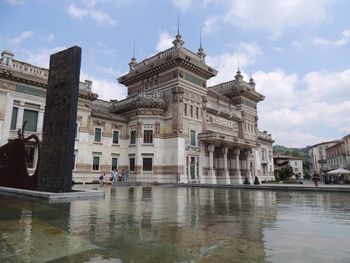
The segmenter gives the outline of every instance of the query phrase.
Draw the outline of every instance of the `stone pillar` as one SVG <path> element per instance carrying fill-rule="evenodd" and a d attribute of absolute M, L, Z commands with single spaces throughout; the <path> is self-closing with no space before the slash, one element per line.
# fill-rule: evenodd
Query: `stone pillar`
<path fill-rule="evenodd" d="M 216 183 L 216 179 L 214 167 L 214 154 L 215 146 L 213 145 L 208 145 L 209 157 L 208 177 L 207 183 L 211 184 L 215 184 Z"/>
<path fill-rule="evenodd" d="M 230 184 L 230 180 L 228 166 L 228 147 L 224 147 L 222 148 L 223 158 L 224 170 L 223 179 L 223 183 L 226 184 Z"/>
<path fill-rule="evenodd" d="M 194 158 L 195 162 L 194 165 L 195 167 L 194 168 L 195 180 L 198 180 L 198 176 L 197 172 L 198 174 L 197 165 L 198 161 L 198 157 L 194 157 L 195 159 Z"/>
<path fill-rule="evenodd" d="M 24 112 L 24 108 L 23 106 L 19 106 L 18 109 L 17 117 L 16 130 L 21 129 L 22 129 L 23 121 Z"/>
<path fill-rule="evenodd" d="M 186 160 L 187 158 L 187 181 L 189 182 L 191 177 L 190 172 L 190 165 L 191 161 L 190 156 L 187 156 Z"/>
<path fill-rule="evenodd" d="M 245 178 L 246 176 L 248 180 L 251 184 L 252 182 L 249 173 L 249 166 L 248 162 L 249 150 L 245 149 L 246 150 L 241 151 L 241 161 L 242 163 L 241 174 L 244 182 Z"/>
<path fill-rule="evenodd" d="M 241 175 L 240 160 L 240 149 L 236 149 L 234 150 L 235 160 L 235 174 L 232 179 L 231 182 L 231 183 L 238 184 L 242 184 L 243 182 Z"/>
<path fill-rule="evenodd" d="M 172 89 L 173 99 L 173 133 L 180 134 L 184 133 L 183 132 L 183 109 L 184 107 L 183 102 L 183 98 L 184 90 L 182 87 L 178 86 Z"/>
<path fill-rule="evenodd" d="M 204 133 L 207 129 L 207 98 L 206 96 L 202 96 L 202 123 L 203 123 L 202 130 Z"/>
<path fill-rule="evenodd" d="M 38 114 L 37 130 L 37 132 L 42 132 L 43 126 L 44 113 L 43 111 L 39 111 Z"/>

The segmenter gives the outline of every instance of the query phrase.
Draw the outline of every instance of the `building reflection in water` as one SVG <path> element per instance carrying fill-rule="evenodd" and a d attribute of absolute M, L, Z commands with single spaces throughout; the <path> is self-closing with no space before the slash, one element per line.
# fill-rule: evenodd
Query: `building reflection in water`
<path fill-rule="evenodd" d="M 103 186 L 107 198 L 100 200 L 79 200 L 61 204 L 52 204 L 19 200 L 8 198 L 0 200 L 0 257 L 30 263 L 34 256 L 47 260 L 70 260 L 76 262 L 84 262 L 98 258 L 128 261 L 171 262 L 175 261 L 204 260 L 247 262 L 251 261 L 258 262 L 281 260 L 285 254 L 276 253 L 276 247 L 285 252 L 286 248 L 278 244 L 282 235 L 287 244 L 291 240 L 294 224 L 288 219 L 293 218 L 297 221 L 304 217 L 317 223 L 316 211 L 327 222 L 344 219 L 344 214 L 338 215 L 343 201 L 343 210 L 349 216 L 350 208 L 345 196 L 328 194 L 278 192 L 231 189 L 191 188 L 180 188 L 153 186 L 116 187 Z M 284 228 L 279 227 L 287 222 L 291 224 Z M 38 247 L 44 247 L 38 255 Z"/>

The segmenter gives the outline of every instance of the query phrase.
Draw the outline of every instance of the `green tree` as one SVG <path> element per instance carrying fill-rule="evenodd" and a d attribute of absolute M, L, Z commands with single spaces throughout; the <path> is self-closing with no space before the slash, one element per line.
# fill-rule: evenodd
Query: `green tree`
<path fill-rule="evenodd" d="M 282 180 L 286 180 L 292 176 L 293 174 L 293 169 L 289 164 L 281 168 L 280 172 L 279 173 L 279 179 Z"/>
<path fill-rule="evenodd" d="M 301 158 L 302 157 L 300 152 L 296 150 L 293 150 L 291 153 L 292 156 Z"/>

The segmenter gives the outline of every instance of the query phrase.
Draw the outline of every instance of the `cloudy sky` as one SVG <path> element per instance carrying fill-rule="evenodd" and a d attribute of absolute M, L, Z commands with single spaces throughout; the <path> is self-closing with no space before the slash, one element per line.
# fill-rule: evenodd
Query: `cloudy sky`
<path fill-rule="evenodd" d="M 82 46 L 83 52 L 81 80 L 89 79 L 93 81 L 93 89 L 102 100 L 121 99 L 126 96 L 126 88 L 116 82 L 116 78 L 127 72 L 135 41 L 136 59 L 140 61 L 157 52 L 169 48 L 177 30 L 177 17 L 180 16 L 180 32 L 187 48 L 197 52 L 199 46 L 200 32 L 202 30 L 202 44 L 207 54 L 207 63 L 219 71 L 218 76 L 210 80 L 209 85 L 232 79 L 237 71 L 238 61 L 246 79 L 252 74 L 257 84 L 257 90 L 267 97 L 259 106 L 259 129 L 270 132 L 278 145 L 301 147 L 328 140 L 339 139 L 350 132 L 350 22 L 348 12 L 350 5 L 350 0 L 290 0 L 286 1 L 270 0 L 80 0 L 0 0 L 0 50 L 8 49 L 14 52 L 15 58 L 43 67 L 48 67 L 49 54 L 74 45 Z"/>

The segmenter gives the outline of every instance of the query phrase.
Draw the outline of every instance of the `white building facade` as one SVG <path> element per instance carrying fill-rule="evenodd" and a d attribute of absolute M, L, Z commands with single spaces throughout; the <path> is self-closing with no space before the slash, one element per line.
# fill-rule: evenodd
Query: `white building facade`
<path fill-rule="evenodd" d="M 202 47 L 195 53 L 185 48 L 179 33 L 173 43 L 173 47 L 139 63 L 133 57 L 129 65 L 129 73 L 117 79 L 128 88 L 128 96 L 123 100 L 101 101 L 91 90 L 92 83 L 88 81 L 80 84 L 73 175 L 74 180 L 86 182 L 96 180 L 103 173 L 110 173 L 111 169 L 131 170 L 130 181 L 171 183 L 172 182 L 222 184 L 242 183 L 246 177 L 252 184 L 256 175 L 262 181 L 273 180 L 272 149 L 273 140 L 267 132 L 258 132 L 257 103 L 265 98 L 256 91 L 253 79 L 248 82 L 244 81 L 240 71 L 236 75 L 234 80 L 207 88 L 207 80 L 216 75 L 217 71 L 206 65 Z M 35 133 L 40 137 L 42 130 L 48 70 L 15 60 L 11 52 L 3 51 L 0 67 L 0 133 L 1 146 L 16 136 L 16 129 L 21 128 L 24 120 L 28 120 L 26 134 Z M 28 159 L 32 158 L 35 167 L 35 148 L 28 151 Z"/>

